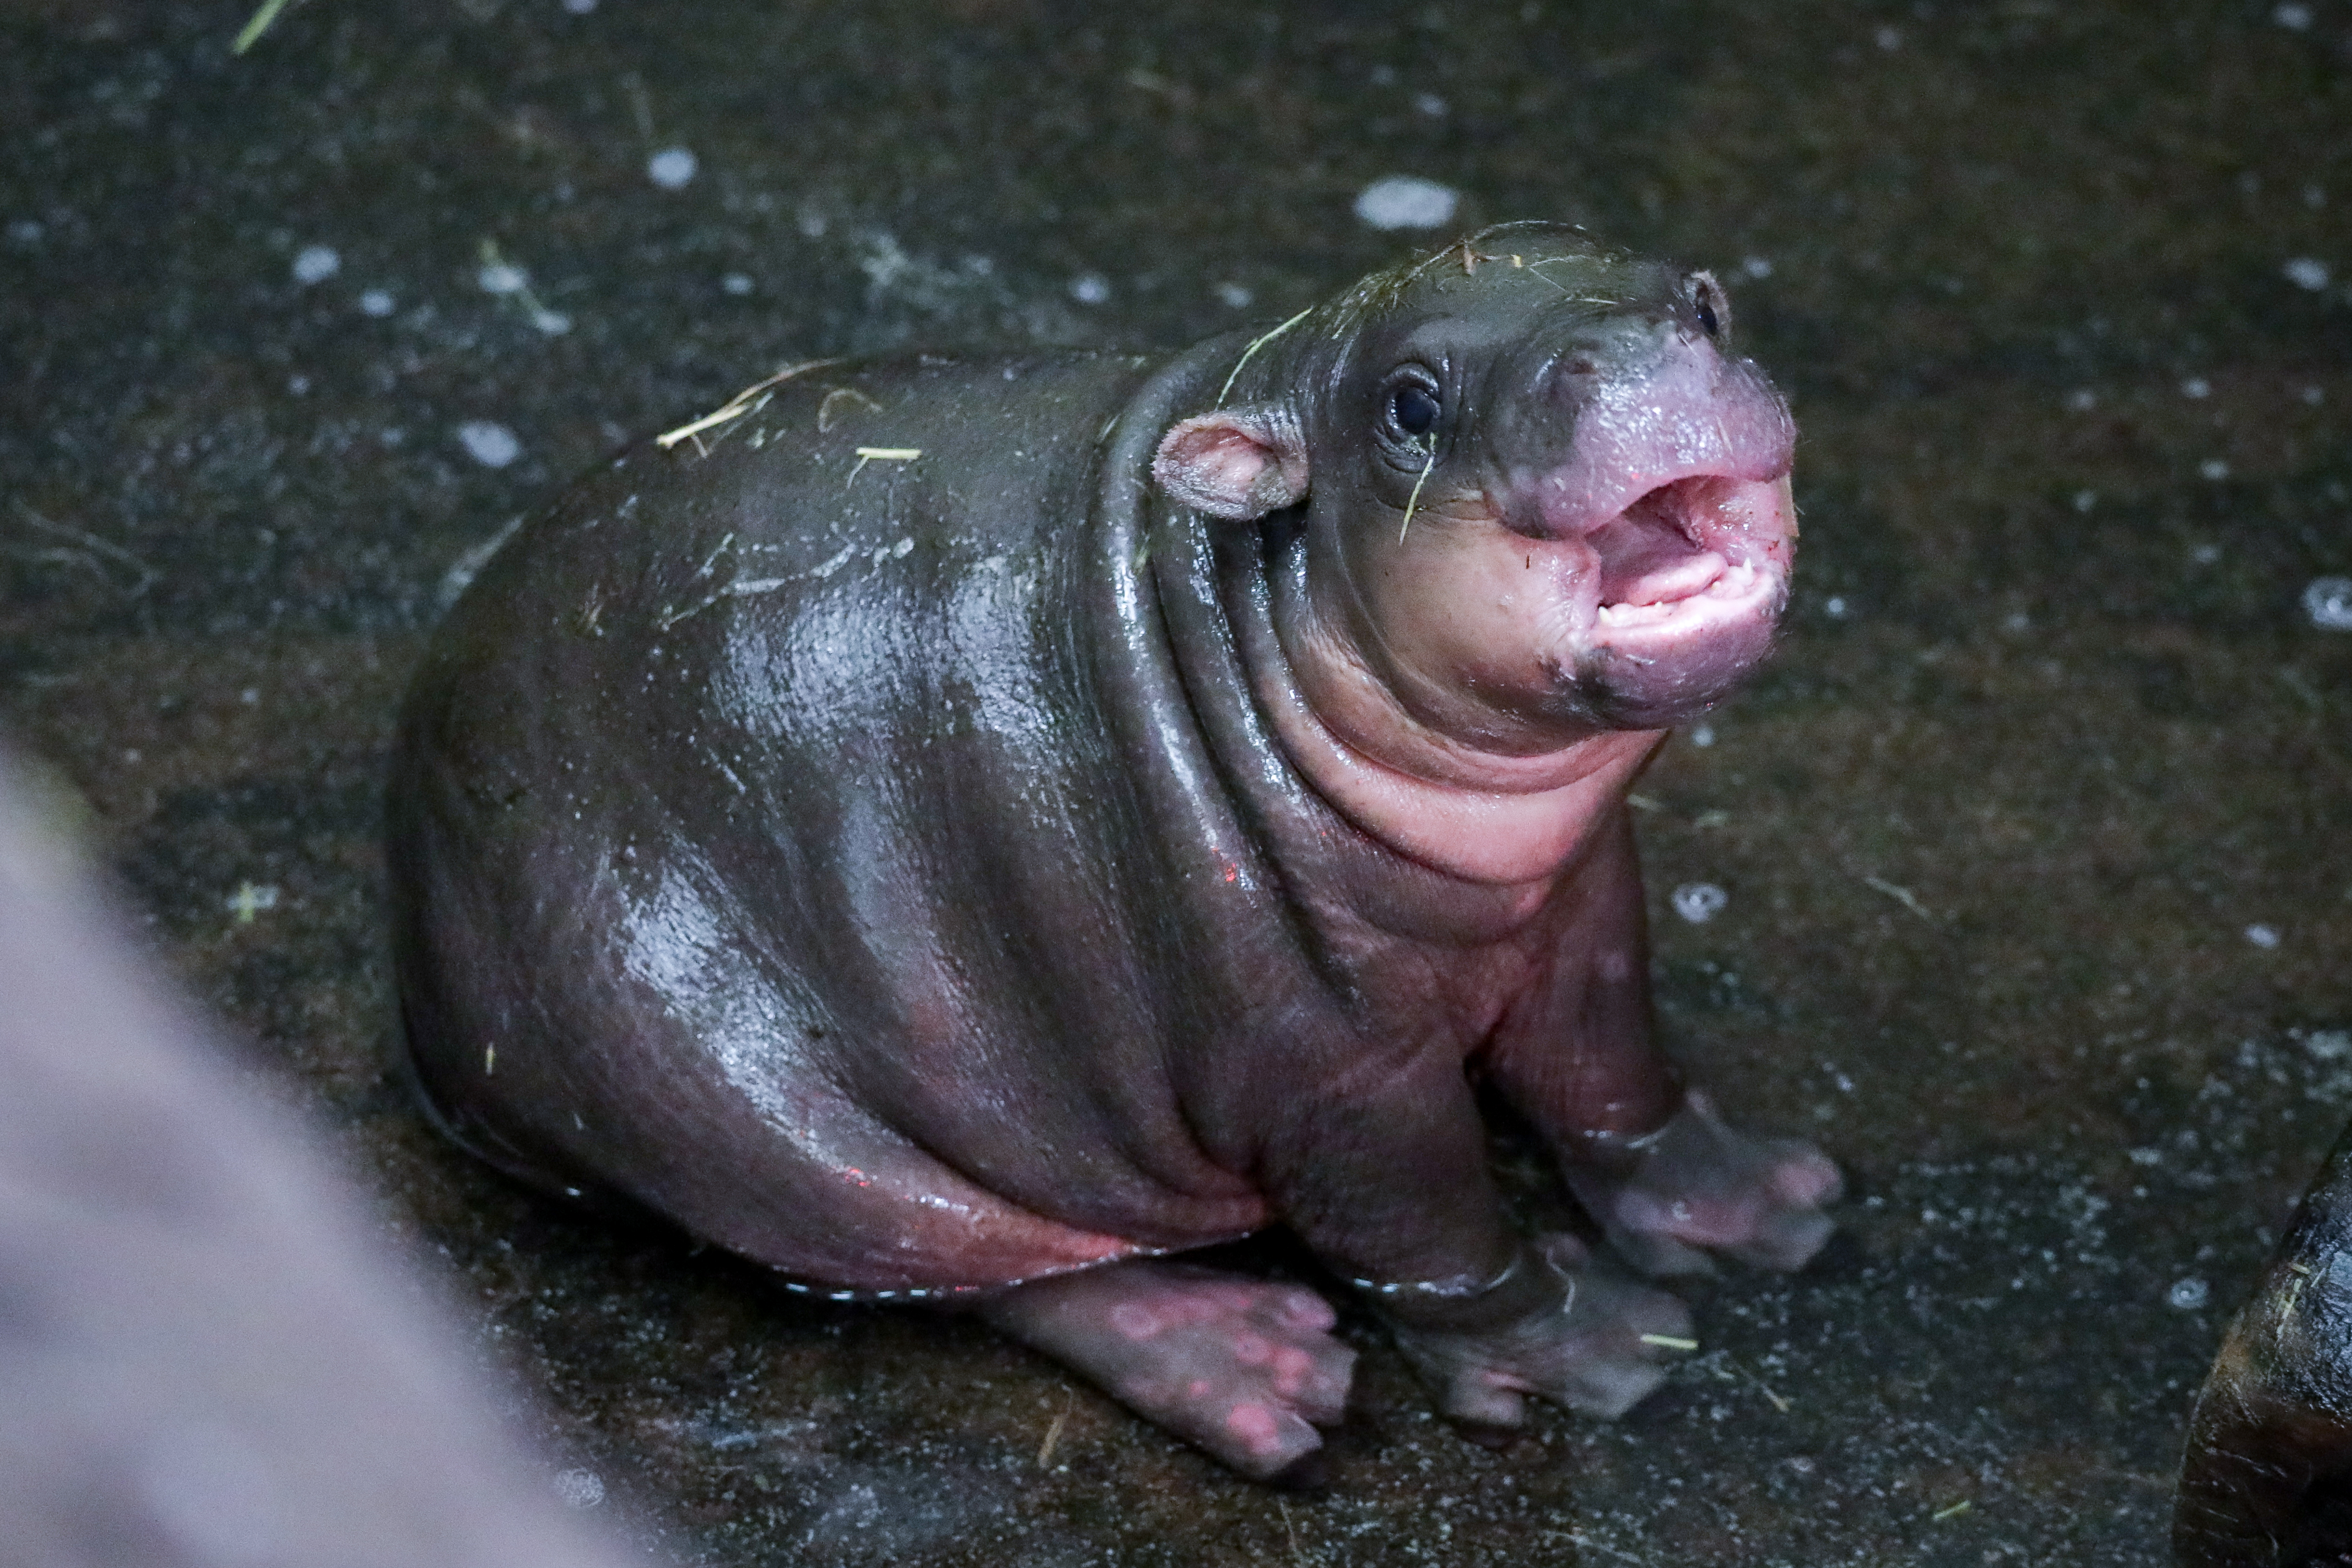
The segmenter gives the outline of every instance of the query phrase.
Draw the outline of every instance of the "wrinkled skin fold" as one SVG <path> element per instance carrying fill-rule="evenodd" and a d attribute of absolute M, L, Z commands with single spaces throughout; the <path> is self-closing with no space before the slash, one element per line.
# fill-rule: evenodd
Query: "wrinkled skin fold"
<path fill-rule="evenodd" d="M 1760 371 L 1728 352 L 1729 304 L 1710 277 L 1608 251 L 1559 225 L 1508 225 L 1364 283 L 1272 335 L 1234 334 L 1171 357 L 919 358 L 815 366 L 772 379 L 677 440 L 632 449 L 499 551 L 437 636 L 406 706 L 390 800 L 403 1005 L 417 1074 L 444 1125 L 483 1157 L 549 1191 L 642 1205 L 779 1270 L 794 1289 L 966 1304 L 1250 1476 L 1291 1473 L 1341 1410 L 1351 1352 L 1283 1290 L 1150 1260 L 1285 1224 L 1375 1302 L 1453 1413 L 1508 1425 L 1528 1394 L 1611 1415 L 1647 1394 L 1687 1318 L 1673 1297 L 1605 1275 L 1571 1243 L 1517 1235 L 1489 1178 L 1471 1080 L 1490 1079 L 1552 1140 L 1585 1202 L 1637 1265 L 1686 1272 L 1713 1251 L 1792 1268 L 1822 1243 L 1837 1170 L 1807 1145 L 1751 1139 L 1690 1101 L 1651 1038 L 1643 898 L 1623 794 L 1674 724 L 1719 700 L 1768 651 L 1793 552 L 1790 416 Z"/>

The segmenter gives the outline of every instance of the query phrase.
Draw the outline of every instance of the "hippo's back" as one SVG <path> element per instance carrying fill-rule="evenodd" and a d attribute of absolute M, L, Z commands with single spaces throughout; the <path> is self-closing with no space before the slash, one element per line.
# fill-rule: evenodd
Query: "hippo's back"
<path fill-rule="evenodd" d="M 1156 983 L 1129 911 L 1143 805 L 1122 796 L 1119 728 L 1100 700 L 1106 606 L 1097 447 L 1148 369 L 1133 358 L 1022 362 L 912 361 L 814 369 L 744 398 L 735 416 L 626 455 L 500 551 L 438 634 L 405 710 L 390 806 L 401 981 L 413 1058 L 429 1100 L 462 1143 L 543 1187 L 620 1193 L 750 1255 L 814 1279 L 879 1289 L 990 1283 L 1251 1229 L 1258 1201 L 1198 1152 L 1150 1058 Z M 1123 1085 L 1106 1117 L 1100 1084 Z"/>

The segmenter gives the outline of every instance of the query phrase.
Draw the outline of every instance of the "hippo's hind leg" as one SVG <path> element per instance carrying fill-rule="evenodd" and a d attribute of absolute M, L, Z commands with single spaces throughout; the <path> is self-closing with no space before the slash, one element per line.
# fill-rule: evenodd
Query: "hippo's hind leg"
<path fill-rule="evenodd" d="M 1326 1300 L 1301 1287 L 1256 1281 L 1183 1263 L 1138 1260 L 1054 1277 L 1009 1289 L 982 1303 L 981 1316 L 1000 1331 L 1077 1371 L 1149 1420 L 1198 1446 L 1241 1473 L 1260 1480 L 1303 1475 L 1302 1465 L 1323 1443 L 1317 1427 L 1336 1425 L 1343 1413 L 1356 1353 L 1330 1334 L 1336 1314 Z"/>

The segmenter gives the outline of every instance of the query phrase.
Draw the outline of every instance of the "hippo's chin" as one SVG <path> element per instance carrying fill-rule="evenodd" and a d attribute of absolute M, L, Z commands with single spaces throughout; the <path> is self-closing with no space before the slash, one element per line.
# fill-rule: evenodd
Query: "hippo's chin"
<path fill-rule="evenodd" d="M 1786 593 L 1785 575 L 1768 567 L 1729 564 L 1704 590 L 1677 600 L 1654 604 L 1601 606 L 1573 678 L 1586 707 L 1612 726 L 1641 729 L 1670 727 L 1687 721 L 1727 697 L 1768 657 Z"/>

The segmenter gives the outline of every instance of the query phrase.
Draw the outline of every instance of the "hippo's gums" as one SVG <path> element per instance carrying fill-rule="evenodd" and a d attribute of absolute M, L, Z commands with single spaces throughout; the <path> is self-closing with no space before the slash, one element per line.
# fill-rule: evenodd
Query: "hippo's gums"
<path fill-rule="evenodd" d="M 1656 1386 L 1656 1351 L 1688 1331 L 1679 1300 L 1594 1270 L 1572 1239 L 1515 1233 L 1490 1177 L 1472 1080 L 1489 1081 L 1539 1127 L 1618 1249 L 1652 1273 L 1705 1268 L 1704 1247 L 1790 1269 L 1824 1241 L 1838 1172 L 1811 1147 L 1735 1133 L 1678 1080 L 1652 1040 L 1643 907 L 1624 793 L 1672 726 L 1722 699 L 1767 653 L 1791 564 L 1790 417 L 1760 370 L 1727 353 L 1728 302 L 1710 276 L 1601 249 L 1569 227 L 1524 223 L 1373 277 L 1271 333 L 1224 336 L 1173 357 L 914 358 L 798 367 L 620 459 L 503 547 L 436 637 L 408 701 L 390 799 L 401 984 L 415 1065 L 439 1116 L 468 1148 L 548 1190 L 625 1195 L 813 1290 L 961 1303 L 1249 1476 L 1272 1478 L 1306 1458 L 1341 1413 L 1353 1361 L 1315 1294 L 1161 1259 L 1282 1224 L 1372 1300 L 1453 1416 L 1511 1426 L 1527 1394 L 1614 1415 Z"/>

